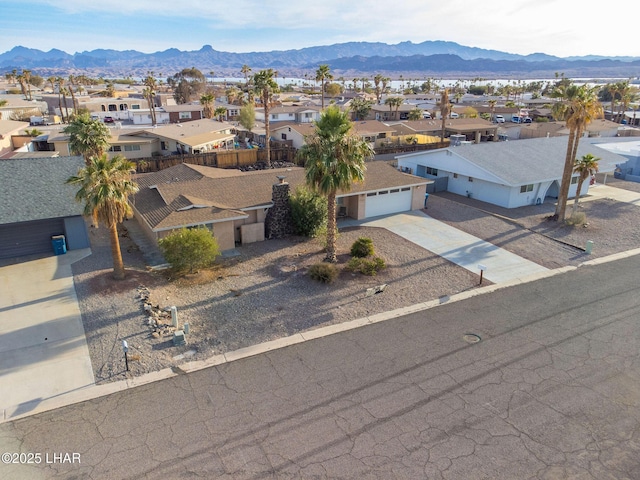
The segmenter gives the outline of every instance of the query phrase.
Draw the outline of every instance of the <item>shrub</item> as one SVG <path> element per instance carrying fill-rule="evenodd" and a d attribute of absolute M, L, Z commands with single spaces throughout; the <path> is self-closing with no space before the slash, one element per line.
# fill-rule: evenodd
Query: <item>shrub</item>
<path fill-rule="evenodd" d="M 219 248 L 216 240 L 208 229 L 203 227 L 190 229 L 184 228 L 173 232 L 166 237 L 159 240 L 158 244 L 165 258 L 175 271 L 179 273 L 189 272 L 193 273 L 195 269 L 207 267 L 211 265 L 219 254 Z"/>
<path fill-rule="evenodd" d="M 578 212 L 571 214 L 571 216 L 567 219 L 565 221 L 566 224 L 572 226 L 579 226 L 585 224 L 586 216 L 584 212 Z"/>
<path fill-rule="evenodd" d="M 375 276 L 378 272 L 386 267 L 386 262 L 380 257 L 374 256 L 365 258 L 359 257 L 355 257 L 351 258 L 346 267 L 347 270 L 364 274 L 370 276 Z"/>
<path fill-rule="evenodd" d="M 290 202 L 293 222 L 297 234 L 309 237 L 314 237 L 319 234 L 323 225 L 326 225 L 327 217 L 327 204 L 325 198 L 310 190 L 300 186 L 290 197 Z"/>
<path fill-rule="evenodd" d="M 360 237 L 352 244 L 350 252 L 351 256 L 354 257 L 362 258 L 374 255 L 374 251 L 373 242 L 370 238 L 364 237 Z"/>
<path fill-rule="evenodd" d="M 320 262 L 322 263 L 317 263 L 310 266 L 308 272 L 310 277 L 315 280 L 319 281 L 323 283 L 332 283 L 337 277 L 339 273 L 338 268 L 334 264 L 325 262 Z"/>

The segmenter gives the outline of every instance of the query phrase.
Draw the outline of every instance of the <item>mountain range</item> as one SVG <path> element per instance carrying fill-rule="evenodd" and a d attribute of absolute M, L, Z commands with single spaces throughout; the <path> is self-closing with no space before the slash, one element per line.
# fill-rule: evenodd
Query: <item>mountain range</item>
<path fill-rule="evenodd" d="M 640 76 L 640 57 L 612 57 L 590 56 L 562 58 L 540 53 L 523 56 L 499 51 L 463 46 L 454 42 L 438 41 L 426 41 L 421 43 L 403 42 L 393 45 L 376 42 L 352 42 L 293 50 L 241 53 L 216 51 L 209 44 L 196 51 L 182 51 L 174 48 L 154 53 L 144 53 L 133 50 L 122 51 L 101 49 L 70 54 L 58 49 L 44 51 L 18 46 L 0 55 L 0 71 L 29 69 L 38 74 L 47 75 L 86 72 L 93 74 L 134 76 L 153 71 L 160 76 L 171 75 L 185 68 L 195 67 L 206 73 L 214 71 L 217 76 L 239 76 L 242 65 L 249 65 L 254 72 L 264 68 L 273 68 L 282 76 L 303 77 L 305 73 L 314 73 L 319 64 L 328 64 L 334 76 L 369 75 L 377 74 L 452 77 L 488 77 L 545 78 L 561 72 L 570 77 L 613 77 L 630 78 Z"/>

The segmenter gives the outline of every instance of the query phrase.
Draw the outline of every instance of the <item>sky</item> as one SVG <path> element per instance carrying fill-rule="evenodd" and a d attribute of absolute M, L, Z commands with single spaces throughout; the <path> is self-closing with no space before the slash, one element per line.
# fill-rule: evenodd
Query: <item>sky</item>
<path fill-rule="evenodd" d="M 606 3 L 594 3 L 581 0 L 355 0 L 236 0 L 232 1 L 210 0 L 0 0 L 0 54 L 18 45 L 45 51 L 55 48 L 71 54 L 95 49 L 136 50 L 149 53 L 175 48 L 186 51 L 198 50 L 204 45 L 211 45 L 215 50 L 229 52 L 258 52 L 295 49 L 354 41 L 380 42 L 394 44 L 405 41 L 416 43 L 441 40 L 455 42 L 462 45 L 519 54 L 544 53 L 561 57 L 591 55 L 616 56 L 640 56 L 640 46 L 633 34 L 640 12 L 640 0 L 617 0 L 613 9 L 609 10 Z M 624 18 L 633 19 L 626 27 Z"/>

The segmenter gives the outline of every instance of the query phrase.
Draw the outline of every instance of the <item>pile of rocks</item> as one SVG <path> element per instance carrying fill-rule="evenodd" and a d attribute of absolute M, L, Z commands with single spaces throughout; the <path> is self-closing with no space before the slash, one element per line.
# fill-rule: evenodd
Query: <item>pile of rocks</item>
<path fill-rule="evenodd" d="M 263 170 L 267 169 L 266 163 L 262 162 L 258 163 L 239 167 L 240 171 L 248 171 Z M 290 168 L 296 166 L 294 163 L 282 161 L 273 161 L 270 168 L 274 169 L 277 168 Z"/>
<path fill-rule="evenodd" d="M 142 285 L 137 288 L 138 295 L 137 299 L 141 301 L 144 314 L 147 316 L 147 324 L 151 331 L 151 336 L 157 339 L 169 336 L 173 336 L 176 329 L 172 324 L 171 307 L 162 308 L 158 305 L 153 305 L 150 299 L 150 292 L 148 288 Z"/>

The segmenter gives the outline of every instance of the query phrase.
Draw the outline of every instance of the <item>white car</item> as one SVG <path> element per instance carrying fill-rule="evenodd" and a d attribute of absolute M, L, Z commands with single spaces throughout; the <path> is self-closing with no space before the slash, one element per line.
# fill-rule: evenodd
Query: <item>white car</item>
<path fill-rule="evenodd" d="M 495 122 L 498 123 L 505 123 L 505 120 L 503 115 L 496 115 L 495 118 Z"/>

